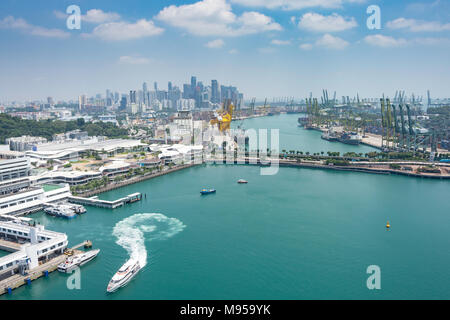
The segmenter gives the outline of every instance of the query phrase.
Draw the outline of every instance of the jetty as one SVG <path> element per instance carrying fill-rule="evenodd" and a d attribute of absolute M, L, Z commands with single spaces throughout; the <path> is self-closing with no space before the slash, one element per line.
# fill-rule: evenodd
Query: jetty
<path fill-rule="evenodd" d="M 113 209 L 124 206 L 124 205 L 136 202 L 142 200 L 142 193 L 135 193 L 127 196 L 113 201 L 103 200 L 99 199 L 97 195 L 89 198 L 80 197 L 76 196 L 70 196 L 68 200 L 72 203 L 83 205 L 93 206 L 103 208 Z"/>
<path fill-rule="evenodd" d="M 13 290 L 26 285 L 30 286 L 34 280 L 38 279 L 42 277 L 48 277 L 50 273 L 56 271 L 59 264 L 63 263 L 67 258 L 70 255 L 81 253 L 81 251 L 76 249 L 83 247 L 86 247 L 86 245 L 92 245 L 91 241 L 86 241 L 67 250 L 64 254 L 62 254 L 54 257 L 41 264 L 35 268 L 31 270 L 27 271 L 23 273 L 18 273 L 4 279 L 0 279 L 0 295 L 7 294 L 12 294 Z"/>

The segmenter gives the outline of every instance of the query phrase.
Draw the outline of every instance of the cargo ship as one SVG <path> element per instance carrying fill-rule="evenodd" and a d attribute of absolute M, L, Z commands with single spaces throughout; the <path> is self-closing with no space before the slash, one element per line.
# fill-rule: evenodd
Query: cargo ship
<path fill-rule="evenodd" d="M 324 132 L 321 137 L 323 139 L 332 142 L 338 141 L 338 138 L 334 131 L 329 130 L 325 132 Z"/>
<path fill-rule="evenodd" d="M 360 135 L 354 132 L 344 132 L 338 139 L 338 141 L 346 144 L 353 145 L 358 145 L 361 143 L 362 139 Z"/>

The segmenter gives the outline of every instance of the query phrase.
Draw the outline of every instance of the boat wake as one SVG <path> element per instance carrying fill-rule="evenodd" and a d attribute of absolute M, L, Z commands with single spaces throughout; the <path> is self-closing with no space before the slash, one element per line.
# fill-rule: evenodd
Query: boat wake
<path fill-rule="evenodd" d="M 129 258 L 139 261 L 140 267 L 143 268 L 147 263 L 147 252 L 145 244 L 145 240 L 165 240 L 182 231 L 186 226 L 179 220 L 175 218 L 169 218 L 162 214 L 156 213 L 144 213 L 133 215 L 117 223 L 113 230 L 113 234 L 117 239 L 116 243 L 125 249 L 131 257 Z"/>

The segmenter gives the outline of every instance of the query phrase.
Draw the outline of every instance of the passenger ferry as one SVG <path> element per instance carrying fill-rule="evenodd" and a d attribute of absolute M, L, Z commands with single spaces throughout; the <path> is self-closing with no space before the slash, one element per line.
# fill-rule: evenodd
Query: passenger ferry
<path fill-rule="evenodd" d="M 140 270 L 140 266 L 139 261 L 134 259 L 130 259 L 122 266 L 112 278 L 108 285 L 107 290 L 108 293 L 112 293 L 116 291 L 120 288 L 123 287 L 131 281 L 134 277 Z"/>
<path fill-rule="evenodd" d="M 101 249 L 96 249 L 72 256 L 67 258 L 66 261 L 58 265 L 58 271 L 61 272 L 66 273 L 70 273 L 77 267 L 83 266 L 85 264 L 92 260 L 99 254 L 100 250 Z"/>
<path fill-rule="evenodd" d="M 77 214 L 71 209 L 67 207 L 60 206 L 56 207 L 50 207 L 52 206 L 45 208 L 44 211 L 46 214 L 57 217 L 62 217 L 67 219 L 71 219 L 75 218 Z"/>

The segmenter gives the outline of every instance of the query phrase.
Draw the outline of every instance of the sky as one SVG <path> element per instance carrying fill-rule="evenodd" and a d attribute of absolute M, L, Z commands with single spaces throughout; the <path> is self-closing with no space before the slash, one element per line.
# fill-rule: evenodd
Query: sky
<path fill-rule="evenodd" d="M 426 96 L 426 90 L 430 89 L 433 98 L 450 96 L 450 0 L 198 0 L 132 0 L 122 1 L 100 0 L 47 0 L 39 1 L 17 0 L 1 0 L 0 8 L 0 101 L 25 101 L 52 97 L 56 100 L 76 99 L 81 94 L 93 95 L 100 93 L 105 94 L 106 89 L 123 93 L 141 88 L 144 81 L 151 87 L 156 80 L 160 89 L 167 89 L 168 80 L 181 88 L 194 75 L 206 84 L 216 78 L 220 84 L 237 86 L 247 99 L 258 98 L 288 97 L 305 98 L 310 92 L 319 97 L 323 88 L 340 96 L 379 97 L 383 94 L 393 96 L 398 89 L 406 90 L 407 95 Z M 80 30 L 67 28 L 67 7 L 77 5 L 81 11 Z M 368 6 L 378 5 L 381 15 L 380 29 L 368 29 Z"/>

